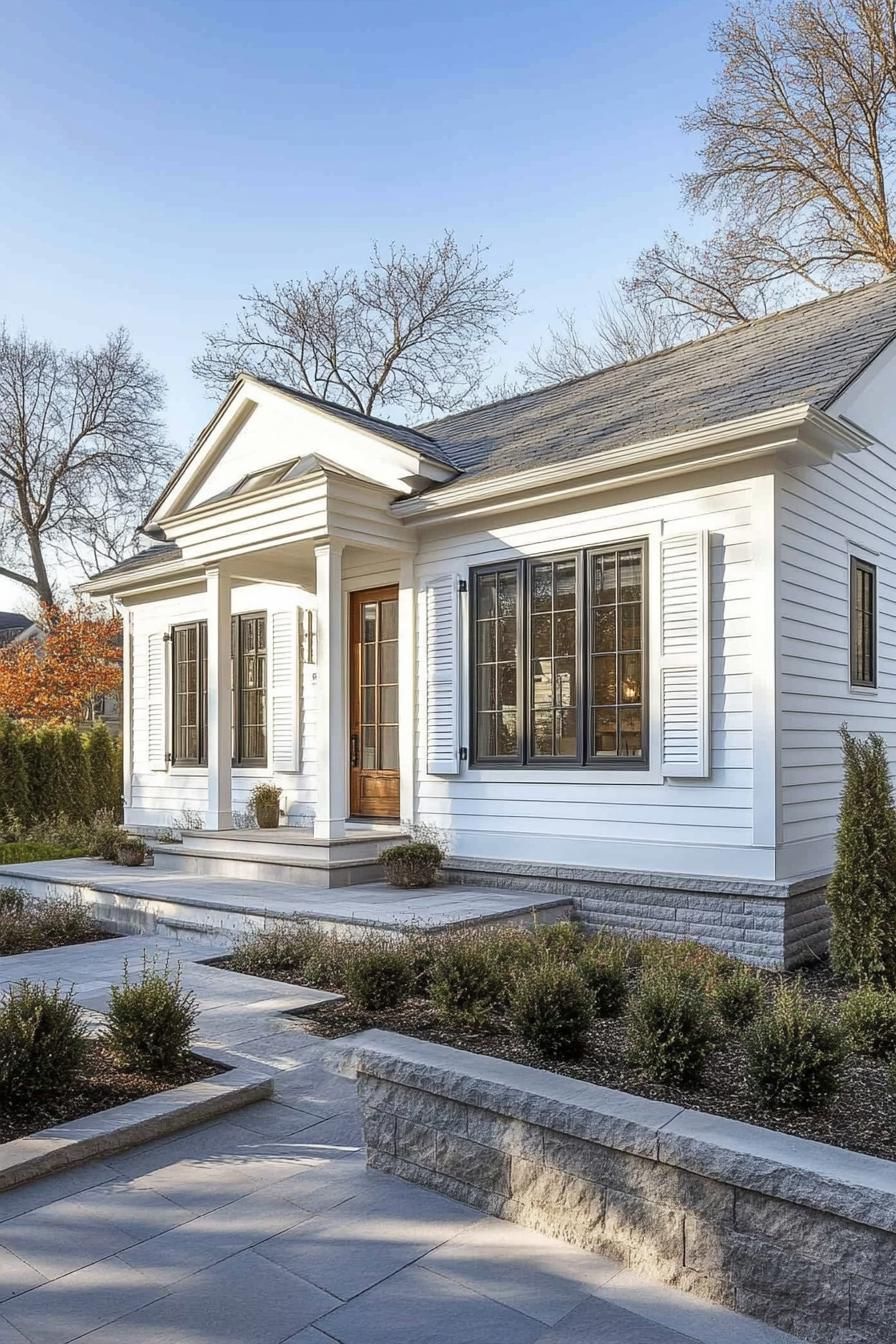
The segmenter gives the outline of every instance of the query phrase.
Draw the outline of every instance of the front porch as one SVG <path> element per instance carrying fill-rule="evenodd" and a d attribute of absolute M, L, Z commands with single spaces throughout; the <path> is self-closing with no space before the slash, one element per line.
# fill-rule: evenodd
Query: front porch
<path fill-rule="evenodd" d="M 0 885 L 14 885 L 39 898 L 54 895 L 83 901 L 106 927 L 118 933 L 168 936 L 174 939 L 218 944 L 285 919 L 308 919 L 327 929 L 337 928 L 347 936 L 396 932 L 416 928 L 432 933 L 476 925 L 549 923 L 572 917 L 572 899 L 547 891 L 518 891 L 452 884 L 404 892 L 373 881 L 338 890 L 251 878 L 215 877 L 154 867 L 134 869 L 85 858 L 0 866 Z"/>

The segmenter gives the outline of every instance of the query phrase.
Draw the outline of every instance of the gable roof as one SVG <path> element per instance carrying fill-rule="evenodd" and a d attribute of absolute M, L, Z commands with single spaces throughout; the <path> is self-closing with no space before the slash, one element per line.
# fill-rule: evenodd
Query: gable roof
<path fill-rule="evenodd" d="M 359 428 L 364 429 L 448 466 L 454 465 L 450 456 L 435 440 L 420 429 L 393 423 L 361 412 L 334 402 L 325 401 L 274 380 L 252 373 L 251 378 L 313 408 L 348 422 Z"/>
<path fill-rule="evenodd" d="M 465 476 L 492 477 L 702 428 L 804 402 L 824 410 L 896 334 L 896 276 L 883 281 L 737 326 L 705 338 L 582 377 L 455 414 L 419 427 L 435 438 Z"/>

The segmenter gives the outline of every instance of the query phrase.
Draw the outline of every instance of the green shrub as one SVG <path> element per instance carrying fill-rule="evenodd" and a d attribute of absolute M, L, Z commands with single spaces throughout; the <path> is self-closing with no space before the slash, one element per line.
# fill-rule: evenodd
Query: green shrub
<path fill-rule="evenodd" d="M 123 783 L 119 747 L 111 735 L 105 723 L 100 721 L 93 724 L 86 737 L 86 758 L 91 787 L 91 802 L 97 813 L 107 813 L 113 822 L 121 816 Z"/>
<path fill-rule="evenodd" d="M 61 741 L 60 729 L 48 728 L 39 731 L 36 735 L 40 746 L 40 773 L 37 782 L 32 781 L 31 795 L 34 798 L 36 789 L 40 789 L 39 817 L 54 817 L 65 813 L 70 801 Z M 31 821 L 38 820 L 36 815 Z"/>
<path fill-rule="evenodd" d="M 110 862 L 117 861 L 119 847 L 125 837 L 122 828 L 117 822 L 112 811 L 108 809 L 101 809 L 94 816 L 91 828 L 91 852 L 101 858 Z"/>
<path fill-rule="evenodd" d="M 533 935 L 536 946 L 536 954 L 540 957 L 548 956 L 569 964 L 574 963 L 583 950 L 585 943 L 585 936 L 581 926 L 570 921 L 566 920 L 550 924 L 537 926 Z"/>
<path fill-rule="evenodd" d="M 275 977 L 284 973 L 300 977 L 319 948 L 323 933 L 314 925 L 303 920 L 283 921 L 266 930 L 245 934 L 237 940 L 232 951 L 230 963 L 233 971 L 262 977 Z"/>
<path fill-rule="evenodd" d="M 576 968 L 555 959 L 522 970 L 511 1000 L 511 1018 L 513 1026 L 520 1038 L 548 1058 L 577 1059 L 584 1053 L 593 1015 L 591 995 L 585 980 Z"/>
<path fill-rule="evenodd" d="M 33 841 L 24 840 L 0 845 L 0 864 L 4 865 L 50 861 L 79 857 L 90 851 L 80 847 L 67 847 Z"/>
<path fill-rule="evenodd" d="M 23 915 L 26 903 L 26 894 L 23 889 L 10 886 L 0 887 L 0 914 L 9 914 L 19 917 Z"/>
<path fill-rule="evenodd" d="M 58 733 L 62 780 L 65 791 L 65 801 L 63 805 L 67 814 L 77 821 L 86 822 L 93 816 L 94 810 L 92 790 L 84 737 L 76 727 L 69 725 L 60 728 Z"/>
<path fill-rule="evenodd" d="M 36 947 L 50 947 L 70 945 L 91 940 L 98 931 L 98 927 L 88 907 L 76 898 L 54 897 L 34 902 L 30 908 L 32 917 Z"/>
<path fill-rule="evenodd" d="M 896 1054 L 896 993 L 887 989 L 880 989 L 867 985 L 851 993 L 844 1002 L 842 1012 L 842 1022 L 850 1048 L 857 1053 L 880 1059 L 889 1059 Z"/>
<path fill-rule="evenodd" d="M 407 889 L 431 886 L 443 858 L 443 852 L 439 845 L 425 841 L 411 841 L 407 843 L 391 846 L 381 851 L 380 858 L 383 865 L 386 880 L 394 886 Z"/>
<path fill-rule="evenodd" d="M 762 982 L 758 975 L 745 966 L 740 966 L 729 974 L 716 979 L 712 987 L 712 1001 L 720 1019 L 726 1028 L 732 1031 L 746 1027 L 754 1020 L 764 1003 L 764 991 Z"/>
<path fill-rule="evenodd" d="M 829 1009 L 808 999 L 800 987 L 780 987 L 770 1007 L 755 1021 L 746 1038 L 748 1064 L 751 1080 L 759 1096 L 769 1105 L 777 1108 L 810 1109 L 818 1106 L 834 1095 L 838 1089 L 844 1052 L 843 1033 L 838 1023 L 831 1018 Z"/>
<path fill-rule="evenodd" d="M 844 785 L 841 802 L 835 865 L 826 893 L 833 917 L 831 957 L 836 970 L 854 983 L 879 982 L 896 989 L 896 821 L 885 744 L 880 736 L 872 733 L 864 742 L 851 735 L 844 724 L 841 730 L 844 764 Z"/>
<path fill-rule="evenodd" d="M 164 1075 L 176 1072 L 188 1057 L 195 1030 L 198 1011 L 195 994 L 182 988 L 179 969 L 172 975 L 166 965 L 160 970 L 144 956 L 140 980 L 130 980 L 127 960 L 125 964 L 122 985 L 111 987 L 107 1022 L 101 1039 L 125 1068 L 137 1072 Z"/>
<path fill-rule="evenodd" d="M 120 864 L 131 867 L 144 866 L 149 851 L 145 840 L 142 836 L 123 833 L 120 836 L 116 851 L 116 861 Z"/>
<path fill-rule="evenodd" d="M 692 975 L 707 985 L 736 971 L 740 964 L 734 959 L 692 939 L 670 940 L 650 937 L 640 941 L 641 964 L 646 971 L 659 970 L 671 973 L 680 972 Z"/>
<path fill-rule="evenodd" d="M 27 823 L 31 816 L 29 784 L 25 756 L 22 749 L 20 731 L 10 719 L 3 719 L 0 723 L 0 811 L 10 814 Z"/>
<path fill-rule="evenodd" d="M 576 963 L 577 968 L 589 989 L 595 1014 L 599 1018 L 613 1018 L 622 1012 L 628 993 L 628 965 L 627 950 L 614 941 L 595 937 L 586 943 Z"/>
<path fill-rule="evenodd" d="M 394 1008 L 410 995 L 414 984 L 412 963 L 407 950 L 398 943 L 379 938 L 361 939 L 347 952 L 343 977 L 345 990 L 350 1001 L 366 1011 L 372 1012 Z"/>
<path fill-rule="evenodd" d="M 448 936 L 441 940 L 433 959 L 430 983 L 430 996 L 438 1017 L 448 1025 L 460 1027 L 481 1027 L 493 1018 L 496 1010 L 504 1005 L 507 995 L 507 987 L 488 939 L 476 934 Z"/>
<path fill-rule="evenodd" d="M 277 828 L 279 824 L 280 810 L 281 788 L 269 781 L 265 781 L 256 785 L 249 796 L 249 813 L 259 828 Z"/>
<path fill-rule="evenodd" d="M 71 990 L 63 995 L 58 984 L 54 987 L 22 981 L 6 990 L 0 997 L 0 1097 L 15 1098 L 17 1106 L 60 1096 L 72 1087 L 84 1066 L 89 1043 L 80 1008 L 74 1001 Z"/>
<path fill-rule="evenodd" d="M 663 1083 L 688 1087 L 695 1086 L 700 1082 L 708 1055 L 717 1035 L 706 990 L 694 970 L 656 965 L 644 973 L 637 993 L 631 1001 L 628 1025 L 629 1047 L 634 1061 L 652 1077 Z"/>

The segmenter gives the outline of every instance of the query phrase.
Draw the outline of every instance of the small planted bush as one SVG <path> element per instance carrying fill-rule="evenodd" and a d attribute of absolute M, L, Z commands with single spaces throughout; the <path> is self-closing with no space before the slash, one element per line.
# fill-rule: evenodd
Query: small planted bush
<path fill-rule="evenodd" d="M 178 970 L 172 974 L 167 965 L 160 969 L 144 956 L 141 977 L 135 980 L 130 977 L 128 965 L 125 961 L 122 985 L 111 988 L 107 1023 L 102 1040 L 127 1070 L 165 1075 L 176 1072 L 188 1057 L 195 1030 L 198 1009 L 194 993 L 183 988 Z"/>
<path fill-rule="evenodd" d="M 826 1007 L 810 1001 L 799 987 L 784 987 L 778 990 L 771 1005 L 755 1022 L 747 1037 L 747 1055 L 751 1079 L 759 1095 L 770 1107 L 808 1110 L 819 1106 L 833 1097 L 839 1087 L 841 1068 L 845 1054 L 843 1032 Z"/>
<path fill-rule="evenodd" d="M 547 955 L 570 964 L 576 961 L 585 946 L 585 936 L 581 926 L 565 919 L 552 924 L 538 926 L 535 931 L 535 955 L 541 959 Z"/>
<path fill-rule="evenodd" d="M 141 836 L 133 836 L 121 835 L 116 852 L 117 862 L 125 866 L 133 867 L 144 866 L 149 851 L 145 841 Z"/>
<path fill-rule="evenodd" d="M 281 789 L 268 781 L 255 786 L 249 798 L 249 809 L 258 827 L 265 829 L 279 828 Z"/>
<path fill-rule="evenodd" d="M 550 960 L 522 971 L 511 1001 L 511 1016 L 514 1028 L 522 1039 L 549 1059 L 579 1059 L 584 1052 L 593 1016 L 592 998 L 585 980 L 576 968 L 556 960 Z"/>
<path fill-rule="evenodd" d="M 430 995 L 437 1014 L 445 1024 L 462 1027 L 482 1027 L 493 1018 L 496 1008 L 502 1007 L 506 998 L 506 984 L 487 938 L 468 935 L 446 938 L 441 942 L 433 958 L 430 980 Z"/>
<path fill-rule="evenodd" d="M 351 948 L 346 955 L 343 980 L 345 990 L 350 1000 L 360 1008 L 373 1012 L 394 1008 L 411 994 L 414 983 L 413 962 L 408 949 L 395 942 L 369 939 L 361 941 Z"/>
<path fill-rule="evenodd" d="M 101 810 L 96 813 L 92 824 L 91 851 L 104 860 L 111 862 L 117 862 L 119 848 L 126 837 L 122 829 L 116 820 L 111 810 Z"/>
<path fill-rule="evenodd" d="M 693 940 L 670 940 L 655 938 L 646 938 L 641 941 L 641 963 L 647 973 L 653 970 L 686 973 L 698 978 L 707 985 L 734 972 L 741 965 L 736 960 Z"/>
<path fill-rule="evenodd" d="M 0 887 L 0 915 L 11 915 L 20 918 L 24 913 L 26 901 L 26 894 L 23 889 L 10 886 Z"/>
<path fill-rule="evenodd" d="M 720 1020 L 725 1027 L 732 1031 L 749 1026 L 758 1014 L 764 1002 L 764 992 L 762 983 L 758 975 L 745 966 L 739 966 L 729 974 L 717 979 L 712 988 L 712 1000 Z"/>
<path fill-rule="evenodd" d="M 699 978 L 689 971 L 659 965 L 645 973 L 638 992 L 631 1003 L 628 1027 L 629 1048 L 635 1062 L 653 1078 L 665 1084 L 692 1087 L 700 1083 L 709 1052 L 717 1036 L 707 993 Z"/>
<path fill-rule="evenodd" d="M 438 844 L 425 841 L 411 841 L 384 849 L 380 855 L 386 879 L 391 885 L 405 889 L 422 888 L 431 886 L 445 854 Z"/>
<path fill-rule="evenodd" d="M 309 965 L 320 956 L 322 942 L 326 935 L 312 923 L 300 920 L 282 922 L 267 930 L 247 934 L 239 938 L 234 947 L 231 958 L 232 969 L 241 973 L 262 977 L 286 974 L 299 978 L 308 972 Z"/>
<path fill-rule="evenodd" d="M 624 1008 L 628 991 L 628 963 L 626 949 L 614 940 L 595 938 L 587 942 L 575 965 L 590 991 L 595 1015 L 599 1018 L 610 1018 L 618 1016 Z"/>
<path fill-rule="evenodd" d="M 7 989 L 0 999 L 0 1097 L 14 1098 L 18 1106 L 59 1096 L 72 1087 L 85 1061 L 89 1043 L 80 1008 L 72 997 L 72 992 L 62 993 L 58 984 L 53 987 L 23 981 Z"/>
<path fill-rule="evenodd" d="M 849 995 L 843 1004 L 842 1021 L 849 1047 L 857 1053 L 880 1059 L 889 1059 L 896 1056 L 896 992 L 865 986 Z"/>

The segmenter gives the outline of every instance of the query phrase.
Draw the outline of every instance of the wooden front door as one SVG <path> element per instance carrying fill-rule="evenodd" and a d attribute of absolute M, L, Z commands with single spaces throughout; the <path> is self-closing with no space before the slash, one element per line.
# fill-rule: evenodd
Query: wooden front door
<path fill-rule="evenodd" d="M 398 590 L 393 586 L 351 594 L 350 795 L 352 816 L 399 818 L 398 639 Z"/>

